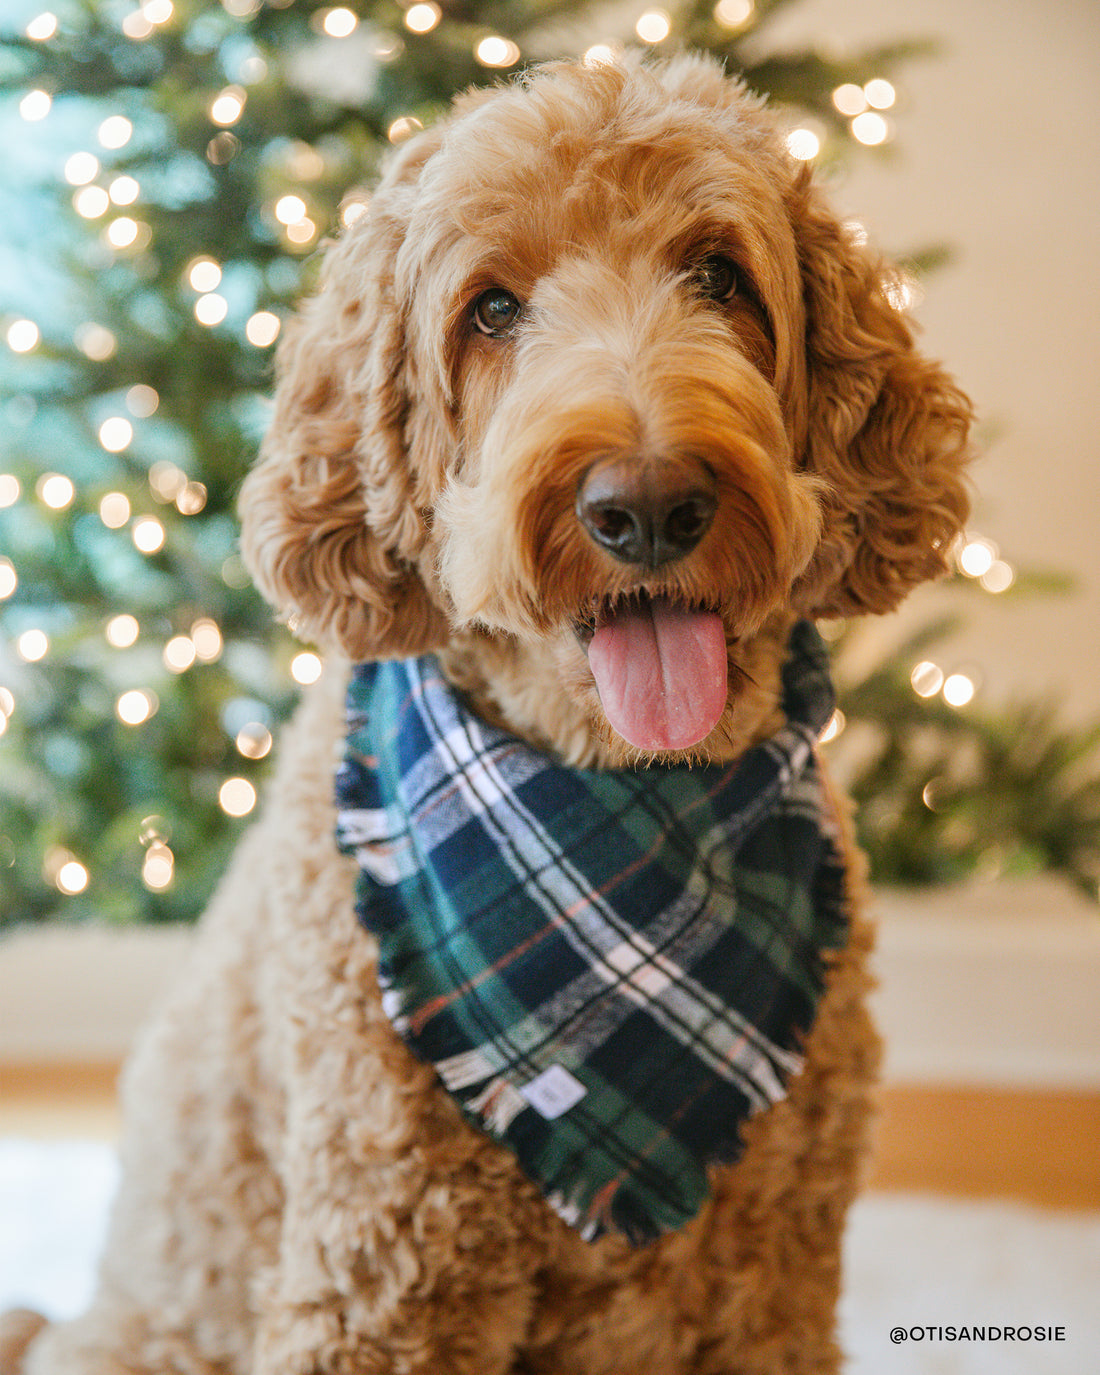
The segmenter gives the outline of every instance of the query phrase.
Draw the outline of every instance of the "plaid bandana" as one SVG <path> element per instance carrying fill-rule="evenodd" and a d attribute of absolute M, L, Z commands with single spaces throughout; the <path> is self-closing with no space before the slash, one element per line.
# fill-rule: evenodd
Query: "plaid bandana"
<path fill-rule="evenodd" d="M 467 1118 L 510 1148 L 559 1214 L 590 1240 L 613 1228 L 639 1244 L 688 1221 L 707 1197 L 707 1164 L 737 1160 L 741 1122 L 784 1096 L 823 987 L 823 951 L 844 945 L 843 871 L 813 749 L 834 704 L 824 647 L 808 621 L 795 626 L 783 686 L 788 725 L 732 765 L 601 771 L 570 768 L 473 715 L 430 658 L 357 666 L 350 686 L 348 752 L 337 778 L 338 843 L 360 863 L 356 913 L 379 941 L 382 1001 L 397 1031 L 419 1057 L 431 1063 Z"/>

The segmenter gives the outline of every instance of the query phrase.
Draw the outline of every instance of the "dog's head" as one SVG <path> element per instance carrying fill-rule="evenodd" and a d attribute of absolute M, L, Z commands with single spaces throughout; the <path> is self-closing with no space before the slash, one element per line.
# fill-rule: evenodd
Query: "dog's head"
<path fill-rule="evenodd" d="M 970 406 L 941 370 L 915 353 L 908 324 L 890 303 L 885 271 L 827 210 L 802 165 L 793 162 L 762 104 L 703 58 L 656 64 L 550 65 L 516 86 L 462 97 L 449 119 L 399 148 L 364 214 L 327 253 L 322 290 L 306 305 L 281 346 L 275 414 L 261 460 L 242 491 L 245 555 L 262 592 L 308 637 L 359 659 L 422 653 L 470 633 L 539 654 L 598 732 L 650 754 L 708 753 L 737 710 L 745 648 L 777 612 L 831 616 L 891 610 L 914 585 L 937 574 L 968 510 L 962 478 Z"/>

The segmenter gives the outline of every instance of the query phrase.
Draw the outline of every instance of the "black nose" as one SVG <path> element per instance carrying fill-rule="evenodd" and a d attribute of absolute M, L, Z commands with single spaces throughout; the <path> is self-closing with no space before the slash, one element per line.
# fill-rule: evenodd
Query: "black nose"
<path fill-rule="evenodd" d="M 576 514 L 594 542 L 621 562 L 654 567 L 680 559 L 696 547 L 712 523 L 718 505 L 714 480 L 708 470 L 694 460 L 643 460 L 618 458 L 600 461 L 587 471 L 579 485 L 576 500 Z"/>

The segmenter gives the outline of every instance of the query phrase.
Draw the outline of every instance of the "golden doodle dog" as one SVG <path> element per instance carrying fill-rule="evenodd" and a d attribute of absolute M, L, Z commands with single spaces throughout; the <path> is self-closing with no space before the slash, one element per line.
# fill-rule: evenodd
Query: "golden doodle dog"
<path fill-rule="evenodd" d="M 8 1318 L 4 1371 L 34 1375 L 769 1375 L 835 1371 L 841 1230 L 864 1150 L 877 1041 L 864 1007 L 869 945 L 861 862 L 813 747 L 832 705 L 814 618 L 889 612 L 915 584 L 938 575 L 966 515 L 967 401 L 938 367 L 918 356 L 880 264 L 837 222 L 759 101 L 706 59 L 549 65 L 509 86 L 462 96 L 448 118 L 396 150 L 365 214 L 328 251 L 322 285 L 282 343 L 274 421 L 241 500 L 246 558 L 264 595 L 329 656 L 325 675 L 287 734 L 264 814 L 245 840 L 204 921 L 190 967 L 141 1043 L 126 1074 L 123 1178 L 93 1306 L 83 1318 L 41 1330 L 28 1314 Z"/>

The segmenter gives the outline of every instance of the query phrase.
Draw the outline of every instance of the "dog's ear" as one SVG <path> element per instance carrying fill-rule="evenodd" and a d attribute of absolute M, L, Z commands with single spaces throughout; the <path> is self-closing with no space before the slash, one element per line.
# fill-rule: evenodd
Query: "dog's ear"
<path fill-rule="evenodd" d="M 794 590 L 800 610 L 825 617 L 891 611 L 916 584 L 944 573 L 949 548 L 966 520 L 969 504 L 963 472 L 968 457 L 967 438 L 972 413 L 969 401 L 938 366 L 922 358 L 914 349 L 911 328 L 889 299 L 890 274 L 825 207 L 805 175 L 793 187 L 791 216 L 800 258 L 806 314 L 807 432 L 803 466 L 825 482 L 823 534 L 818 551 Z"/>
<path fill-rule="evenodd" d="M 303 638 L 337 649 L 354 659 L 420 654 L 446 641 L 447 618 L 429 596 L 417 566 L 427 535 L 410 448 L 421 426 L 409 411 L 404 325 L 394 298 L 394 263 L 405 233 L 417 175 L 437 141 L 428 133 L 402 149 L 375 194 L 368 211 L 327 250 L 320 289 L 287 328 L 279 350 L 274 414 L 258 462 L 243 484 L 239 504 L 244 558 L 258 588 Z"/>

